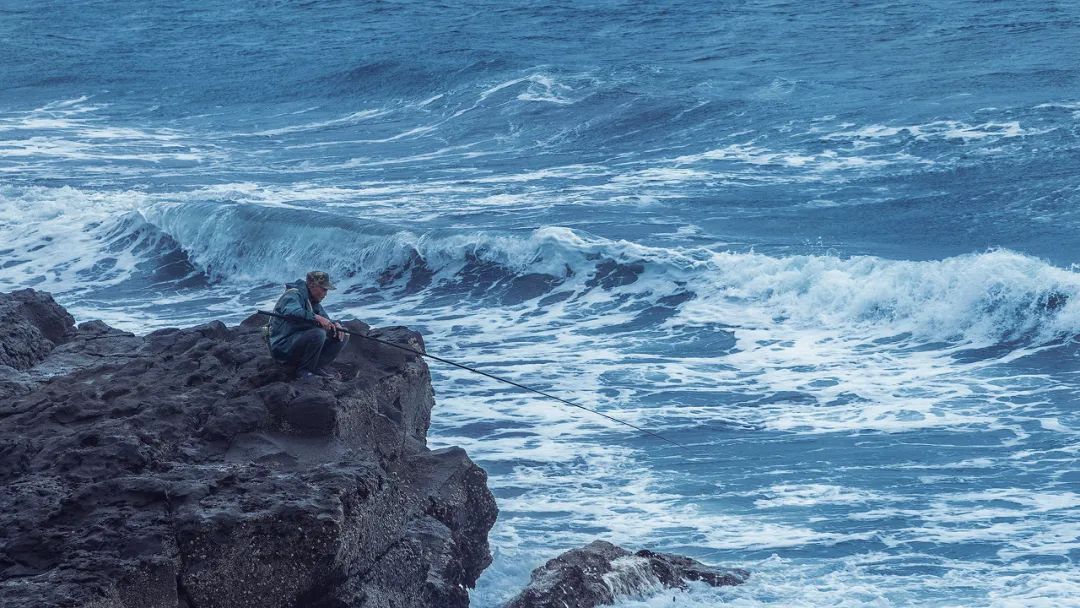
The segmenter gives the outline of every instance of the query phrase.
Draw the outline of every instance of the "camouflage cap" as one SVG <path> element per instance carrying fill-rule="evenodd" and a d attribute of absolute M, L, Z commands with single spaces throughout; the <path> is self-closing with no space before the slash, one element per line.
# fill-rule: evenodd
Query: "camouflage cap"
<path fill-rule="evenodd" d="M 332 290 L 336 288 L 334 284 L 331 281 L 328 273 L 320 271 L 312 271 L 306 274 L 306 283 L 318 285 L 328 290 Z"/>

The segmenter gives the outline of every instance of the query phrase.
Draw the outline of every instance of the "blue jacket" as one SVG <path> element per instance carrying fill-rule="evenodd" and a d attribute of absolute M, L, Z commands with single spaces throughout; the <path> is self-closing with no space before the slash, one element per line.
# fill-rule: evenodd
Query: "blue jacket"
<path fill-rule="evenodd" d="M 282 361 L 286 359 L 300 333 L 318 325 L 314 324 L 315 314 L 329 318 L 322 306 L 311 301 L 305 280 L 301 279 L 291 284 L 285 284 L 286 291 L 281 295 L 274 308 L 274 312 L 296 320 L 289 320 L 272 317 L 270 323 L 270 345 L 271 353 L 275 359 Z"/>

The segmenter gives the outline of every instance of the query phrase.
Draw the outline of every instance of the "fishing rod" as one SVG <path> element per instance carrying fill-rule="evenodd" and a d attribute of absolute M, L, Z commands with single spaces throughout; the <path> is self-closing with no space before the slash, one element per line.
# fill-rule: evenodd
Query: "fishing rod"
<path fill-rule="evenodd" d="M 367 335 L 351 331 L 340 327 L 338 331 L 369 340 L 437 361 L 511 385 L 524 390 L 538 394 L 576 408 L 590 412 L 681 448 L 688 449 L 685 445 L 674 441 L 656 433 L 587 407 L 534 388 L 434 355 L 422 352 L 408 347 Z M 259 314 L 282 319 L 293 322 L 309 320 L 268 311 L 258 310 Z"/>

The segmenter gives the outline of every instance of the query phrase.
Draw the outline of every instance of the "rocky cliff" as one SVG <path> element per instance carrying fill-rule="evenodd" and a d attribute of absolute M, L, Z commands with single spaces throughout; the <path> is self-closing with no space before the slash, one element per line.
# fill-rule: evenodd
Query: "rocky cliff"
<path fill-rule="evenodd" d="M 167 329 L 137 337 L 94 321 L 79 325 L 45 293 L 26 290 L 0 296 L 0 605 L 11 608 L 58 606 L 97 608 L 467 607 L 467 591 L 490 561 L 486 535 L 498 514 L 484 474 L 460 449 L 429 450 L 425 440 L 434 401 L 427 367 L 422 358 L 366 340 L 352 339 L 335 365 L 342 380 L 312 379 L 294 382 L 267 355 L 256 317 L 234 328 L 216 322 L 188 329 Z M 372 329 L 354 321 L 348 328 L 422 350 L 421 336 L 404 328 Z"/>

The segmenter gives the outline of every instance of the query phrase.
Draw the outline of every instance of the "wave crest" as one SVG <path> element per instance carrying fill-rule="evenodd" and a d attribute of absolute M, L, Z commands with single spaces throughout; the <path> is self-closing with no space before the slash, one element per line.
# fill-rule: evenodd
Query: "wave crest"
<path fill-rule="evenodd" d="M 906 333 L 920 340 L 981 343 L 1048 341 L 1080 333 L 1080 273 L 1008 250 L 996 250 L 933 261 L 906 261 L 867 256 L 802 255 L 782 256 L 693 248 L 649 247 L 625 240 L 610 240 L 555 225 L 518 233 L 435 231 L 420 234 L 397 227 L 307 209 L 210 202 L 149 202 L 135 195 L 126 205 L 127 214 L 107 213 L 94 198 L 66 189 L 52 207 L 42 204 L 40 191 L 3 199 L 13 212 L 36 217 L 41 223 L 17 236 L 17 222 L 5 225 L 10 249 L 0 279 L 13 286 L 28 285 L 52 275 L 56 279 L 42 288 L 73 292 L 92 284 L 115 284 L 139 275 L 143 280 L 178 283 L 199 275 L 211 281 L 261 285 L 294 278 L 315 267 L 332 272 L 347 291 L 385 298 L 418 297 L 420 302 L 470 302 L 478 306 L 526 304 L 539 309 L 562 302 L 590 316 L 615 309 L 641 316 L 644 323 L 762 325 L 888 336 Z M 55 264 L 37 279 L 18 260 L 44 259 L 41 248 Z M 81 215 L 69 211 L 80 205 Z"/>
<path fill-rule="evenodd" d="M 993 342 L 1023 339 L 1048 340 L 1080 331 L 1080 274 L 1016 252 L 996 250 L 933 261 L 900 261 L 868 256 L 846 258 L 829 255 L 773 256 L 749 252 L 718 252 L 705 249 L 647 247 L 632 242 L 608 240 L 561 227 L 546 227 L 520 234 L 432 232 L 422 234 L 311 211 L 263 208 L 247 205 L 163 205 L 142 211 L 144 216 L 184 245 L 191 259 L 213 277 L 224 280 L 269 280 L 319 267 L 337 273 L 350 286 L 400 288 L 406 292 L 453 287 L 476 296 L 505 295 L 529 282 L 530 286 L 508 300 L 515 303 L 536 298 L 557 288 L 580 296 L 591 291 L 622 291 L 638 300 L 654 302 L 677 293 L 693 292 L 697 300 L 682 304 L 681 322 L 728 322 L 739 315 L 764 323 L 863 329 L 869 326 L 930 340 Z"/>

